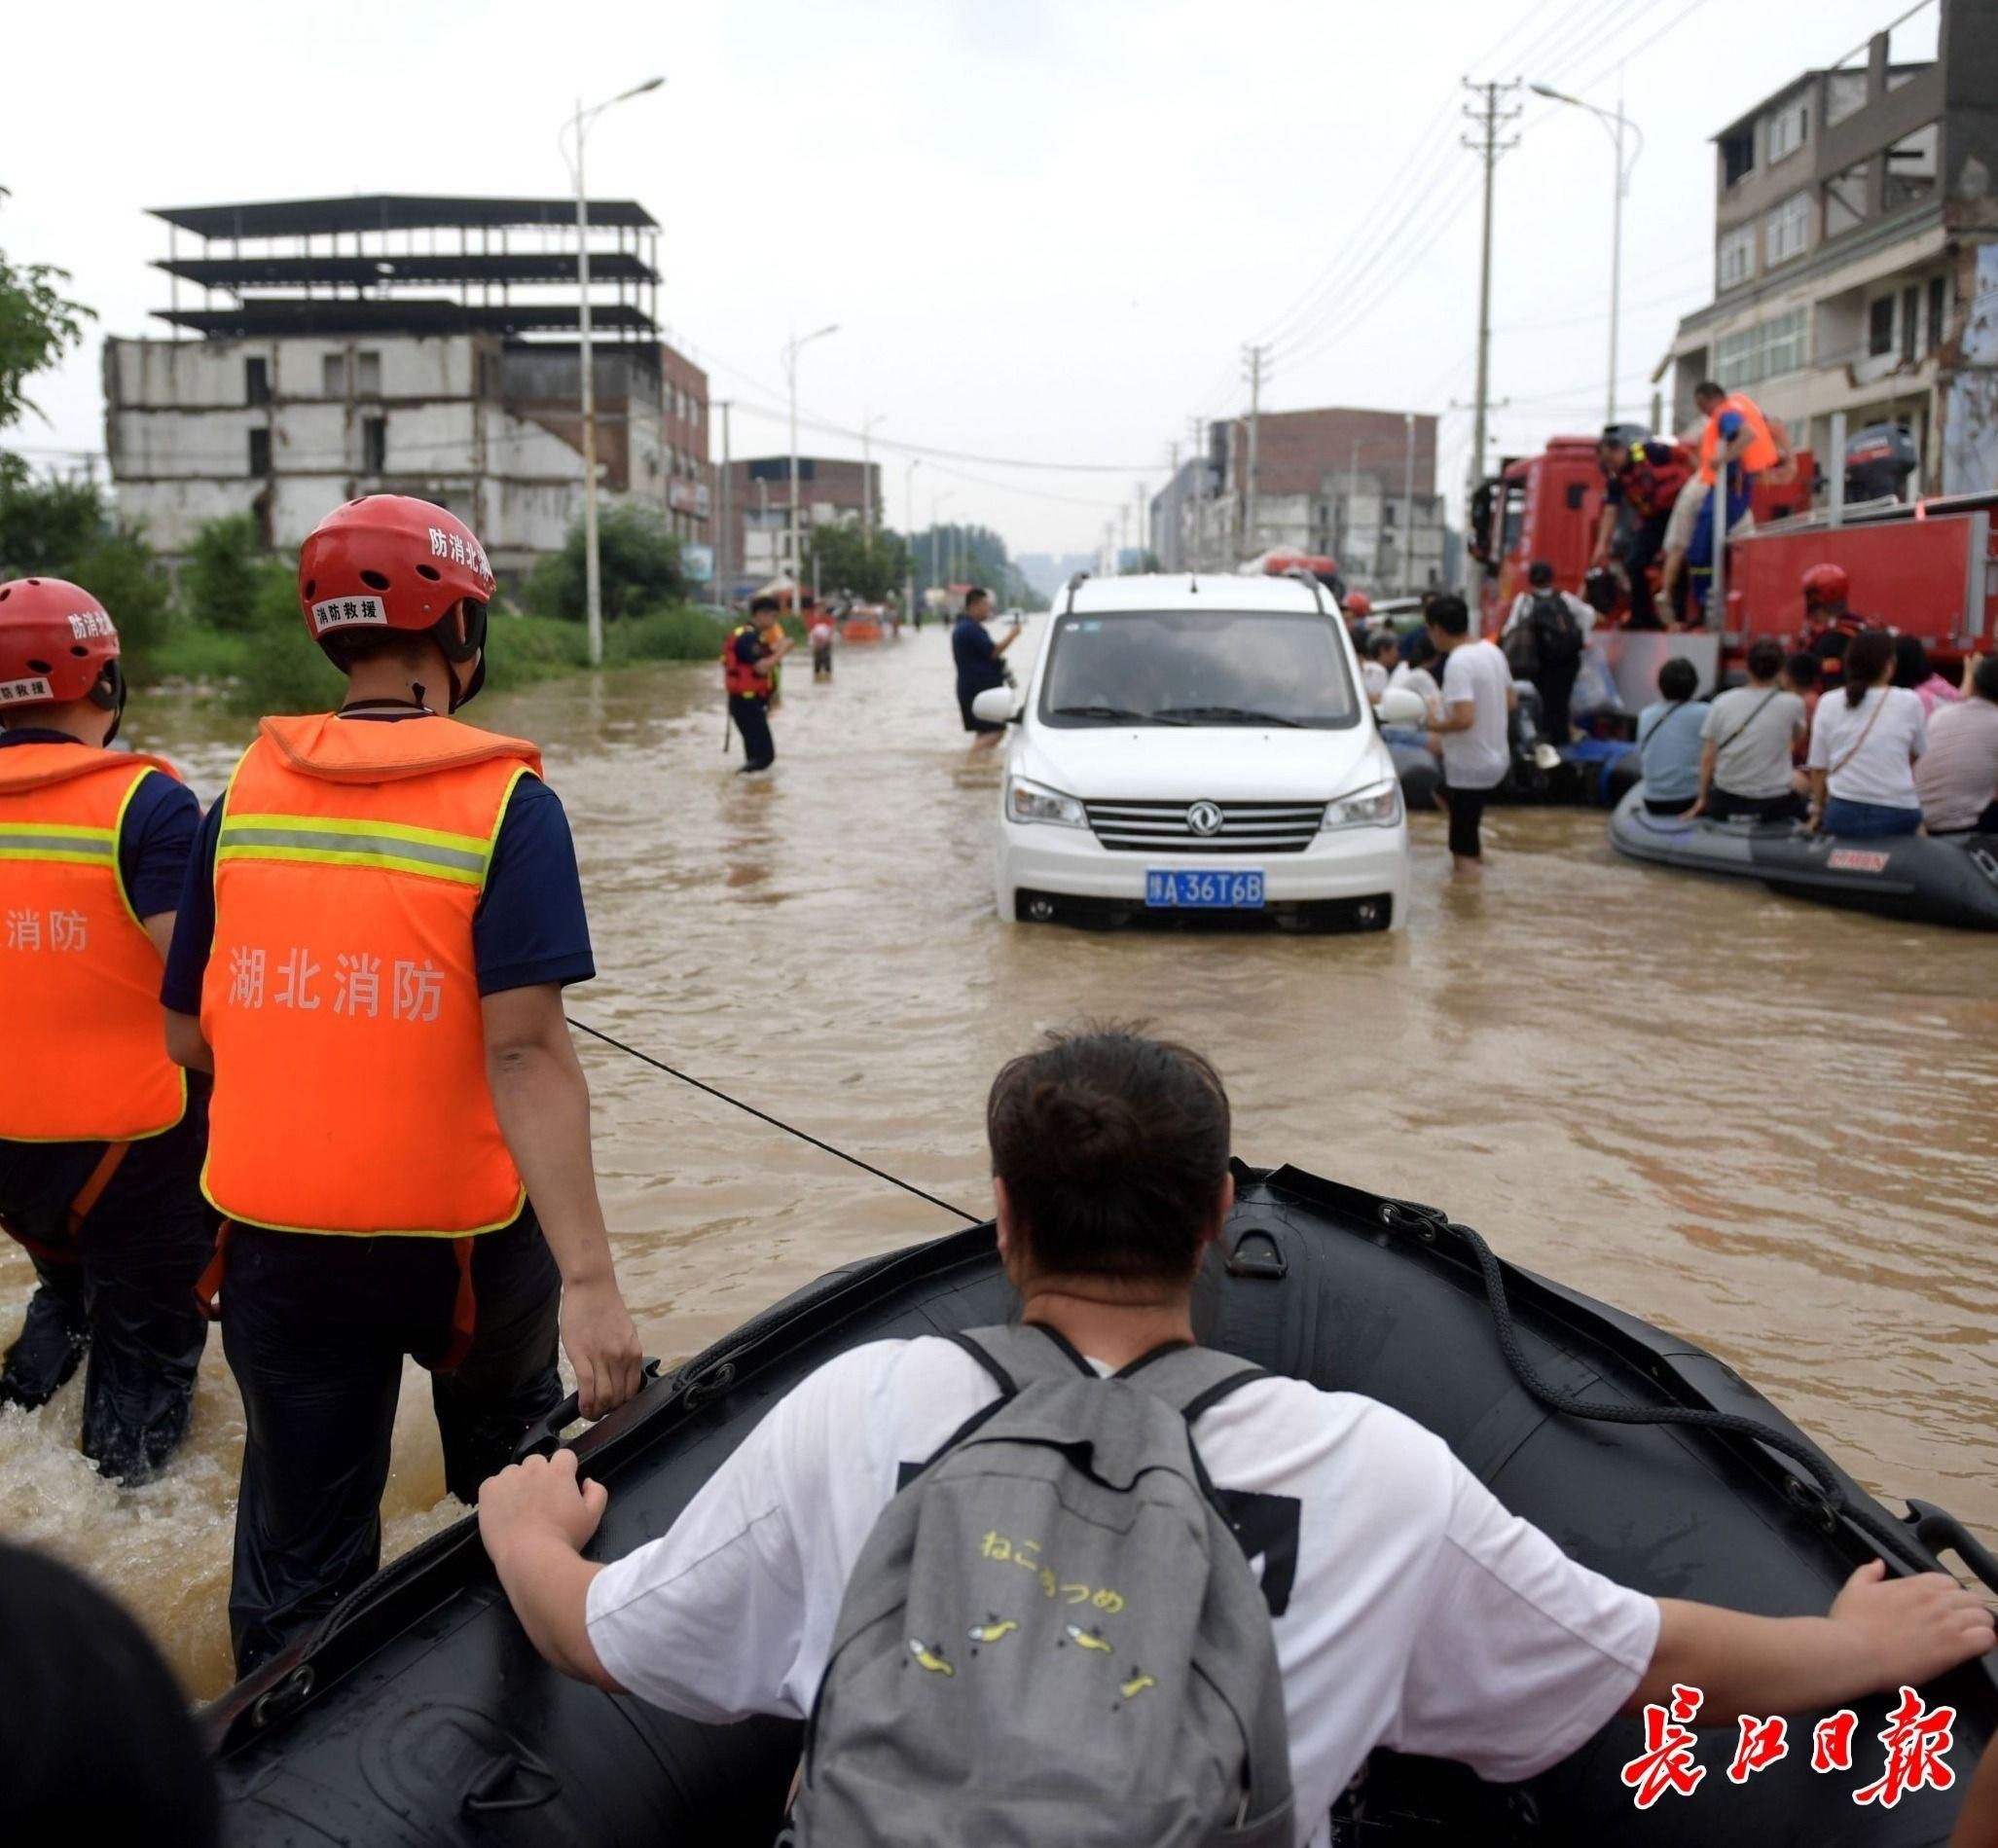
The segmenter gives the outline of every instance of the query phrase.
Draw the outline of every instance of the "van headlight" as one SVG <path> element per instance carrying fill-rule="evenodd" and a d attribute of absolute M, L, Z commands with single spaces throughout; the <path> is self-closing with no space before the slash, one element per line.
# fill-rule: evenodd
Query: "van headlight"
<path fill-rule="evenodd" d="M 1088 825 L 1083 804 L 1075 798 L 1022 778 L 1008 777 L 1005 795 L 1005 814 L 1009 820 L 1022 823 L 1042 823 L 1081 828 Z"/>
<path fill-rule="evenodd" d="M 1365 826 L 1386 827 L 1395 825 L 1402 819 L 1402 803 L 1399 779 L 1391 779 L 1382 782 L 1370 784 L 1346 796 L 1335 799 L 1326 805 L 1322 824 L 1322 832 Z"/>

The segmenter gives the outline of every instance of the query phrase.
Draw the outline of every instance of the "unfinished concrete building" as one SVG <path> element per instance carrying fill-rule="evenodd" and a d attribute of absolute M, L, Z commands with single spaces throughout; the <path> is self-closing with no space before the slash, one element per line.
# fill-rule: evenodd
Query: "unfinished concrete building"
<path fill-rule="evenodd" d="M 581 511 L 583 477 L 576 206 L 572 199 L 373 196 L 164 209 L 170 303 L 157 312 L 172 336 L 106 339 L 107 447 L 123 511 L 145 522 L 152 544 L 177 558 L 207 521 L 248 510 L 272 548 L 294 549 L 330 506 L 366 491 L 410 492 L 451 508 L 481 535 L 497 570 L 519 572 L 560 545 Z M 710 495 L 707 376 L 658 337 L 657 223 L 636 201 L 598 199 L 588 205 L 599 487 L 602 503 L 651 507 L 686 541 L 708 543 Z"/>

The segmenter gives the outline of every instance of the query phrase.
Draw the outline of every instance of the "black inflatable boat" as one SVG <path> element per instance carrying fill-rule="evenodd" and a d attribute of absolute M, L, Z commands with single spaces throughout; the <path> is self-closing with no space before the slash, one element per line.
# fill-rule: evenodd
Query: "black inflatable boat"
<path fill-rule="evenodd" d="M 1493 801 L 1515 806 L 1580 806 L 1614 807 L 1639 776 L 1636 746 L 1622 742 L 1588 739 L 1559 748 L 1556 762 L 1544 766 L 1532 745 L 1516 751 L 1505 781 L 1492 794 Z M 1441 777 L 1437 760 L 1423 746 L 1391 742 L 1390 746 L 1407 810 L 1422 813 L 1438 807 L 1435 792 Z"/>
<path fill-rule="evenodd" d="M 1998 929 L 1998 836 L 1941 839 L 1909 836 L 1844 840 L 1787 822 L 1718 821 L 1651 815 L 1645 810 L 1641 782 L 1624 797 L 1610 819 L 1611 844 L 1630 858 L 1686 870 L 1759 880 L 1785 894 L 1905 920 L 1980 929 Z"/>
<path fill-rule="evenodd" d="M 1883 1553 L 1894 1572 L 1933 1569 L 1947 1548 L 1998 1586 L 1998 1564 L 1945 1515 L 1919 1503 L 1898 1517 L 1871 1499 L 1730 1369 L 1689 1343 L 1493 1258 L 1477 1236 L 1432 1208 L 1382 1199 L 1296 1172 L 1237 1170 L 1240 1198 L 1196 1310 L 1203 1338 L 1272 1368 L 1384 1399 L 1441 1434 L 1472 1471 L 1579 1558 L 1632 1586 L 1775 1614 L 1821 1613 L 1855 1566 Z M 228 1694 L 205 1714 L 236 1848 L 578 1843 L 593 1848 L 770 1843 L 799 1752 L 799 1727 L 772 1720 L 709 1728 L 567 1682 L 543 1665 L 509 1613 L 469 1520 L 424 1543 L 352 1595 L 312 1639 Z M 1860 1702 L 1853 1772 L 1820 1776 L 1809 1769 L 1811 1715 L 1793 1721 L 1791 1756 L 1737 1787 L 1725 1777 L 1733 1732 L 1700 1735 L 1701 1786 L 1640 1814 L 1617 1772 L 1642 1747 L 1639 1723 L 1617 1720 L 1570 1758 L 1523 1787 L 1486 1787 L 1461 1767 L 1377 1752 L 1336 1839 L 1345 1848 L 1441 1848 L 1441 1844 L 1752 1844 L 1752 1848 L 1928 1848 L 1944 1843 L 1964 1788 L 1907 1795 L 1891 1811 L 1854 1805 L 1852 1793 L 1878 1775 L 1884 1701 Z M 672 1374 L 576 1441 L 583 1468 L 611 1487 L 598 1556 L 616 1556 L 661 1532 L 784 1389 L 853 1343 L 1001 1321 L 1012 1306 L 988 1226 L 853 1265 L 799 1292 Z M 1965 1774 L 1998 1724 L 1998 1681 L 1972 1663 L 1922 1691 L 1959 1711 L 1951 1764 Z"/>

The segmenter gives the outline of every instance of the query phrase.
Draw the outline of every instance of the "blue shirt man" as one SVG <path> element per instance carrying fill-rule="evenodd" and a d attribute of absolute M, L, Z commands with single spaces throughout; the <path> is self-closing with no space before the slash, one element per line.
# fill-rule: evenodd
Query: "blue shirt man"
<path fill-rule="evenodd" d="M 1659 700 L 1646 707 L 1638 717 L 1637 736 L 1647 810 L 1654 814 L 1683 814 L 1698 797 L 1703 726 L 1710 707 L 1696 697 L 1699 674 L 1689 661 L 1676 658 L 1665 663 L 1658 673 Z"/>
<path fill-rule="evenodd" d="M 990 592 L 975 587 L 967 593 L 963 613 L 952 631 L 953 655 L 957 670 L 957 695 L 964 730 L 974 735 L 973 750 L 994 748 L 1005 729 L 1002 725 L 976 717 L 971 707 L 978 694 L 1006 684 L 1006 670 L 1000 658 L 1018 637 L 1022 631 L 1017 619 L 1009 633 L 996 643 L 986 627 L 994 613 Z"/>

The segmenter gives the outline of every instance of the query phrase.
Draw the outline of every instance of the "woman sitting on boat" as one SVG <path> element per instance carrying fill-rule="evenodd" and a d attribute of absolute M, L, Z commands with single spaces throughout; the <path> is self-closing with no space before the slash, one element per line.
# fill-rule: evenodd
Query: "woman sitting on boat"
<path fill-rule="evenodd" d="M 1635 1593 L 1576 1563 L 1546 1535 L 1510 1514 L 1434 1433 L 1379 1402 L 1253 1371 L 1188 1416 L 1192 1441 L 1221 1504 L 1257 1509 L 1256 1545 L 1287 1716 L 1297 1843 L 1326 1841 L 1330 1805 L 1377 1745 L 1462 1760 L 1494 1781 L 1524 1780 L 1575 1751 L 1616 1714 L 1671 1700 L 1675 1682 L 1705 1690 L 1698 1723 L 1733 1728 L 1737 1716 L 1826 1711 L 1871 1691 L 1923 1681 L 1993 1647 L 1993 1619 L 1975 1597 L 1939 1573 L 1888 1580 L 1878 1560 L 1854 1573 L 1826 1617 L 1766 1618 Z M 579 1482 L 570 1451 L 509 1468 L 483 1487 L 480 1526 L 501 1581 L 532 1643 L 563 1673 L 702 1721 L 812 1714 L 828 1672 L 848 1583 L 885 1508 L 923 1490 L 923 1476 L 1002 1395 L 988 1367 L 953 1338 L 871 1342 L 830 1361 L 775 1405 L 662 1537 L 606 1566 L 582 1558 L 608 1498 L 601 1482 Z M 999 1247 L 1027 1324 L 1087 1373 L 1106 1376 L 1191 1345 L 1194 1278 L 1233 1204 L 1230 1107 L 1220 1078 L 1199 1055 L 1128 1030 L 1091 1030 L 1052 1040 L 1002 1069 L 987 1103 Z M 979 1604 L 951 1634 L 914 1638 L 889 1687 L 960 1704 L 956 1740 L 1022 1779 L 1035 1770 L 1003 1755 L 1035 1714 L 979 1702 L 1001 1670 L 971 1659 L 1020 1626 Z M 1067 1652 L 1038 1656 L 1051 1699 L 1123 1641 L 1108 1592 L 1032 1572 L 999 1574 L 994 1597 L 1089 1599 Z M 1116 1739 L 1079 1739 L 1045 1788 L 1071 1792 L 1116 1757 Z M 1116 1654 L 1124 1702 L 1182 1700 Z M 935 1767 L 907 1781 L 911 1802 L 935 1801 Z M 1077 1725 L 1118 1724 L 1108 1697 Z M 950 1791 L 984 1801 L 989 1787 L 970 1777 Z M 1154 1559 L 1094 1580 L 1127 1584 Z M 959 1551 L 980 1571 L 975 1533 Z M 1007 1540 L 987 1532 L 983 1558 Z M 912 1838 L 885 1825 L 873 1839 Z"/>

